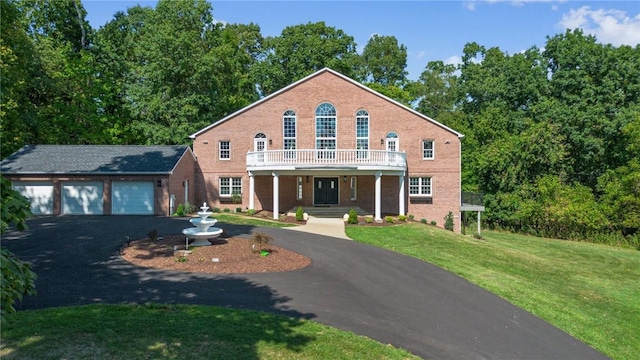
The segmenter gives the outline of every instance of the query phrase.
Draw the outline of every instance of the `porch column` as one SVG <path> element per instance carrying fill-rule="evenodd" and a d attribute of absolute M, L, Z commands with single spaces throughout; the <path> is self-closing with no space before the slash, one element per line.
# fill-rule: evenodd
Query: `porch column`
<path fill-rule="evenodd" d="M 254 201 L 255 191 L 255 181 L 253 173 L 249 172 L 248 171 L 249 179 L 249 209 L 254 211 L 255 207 Z"/>
<path fill-rule="evenodd" d="M 404 216 L 405 214 L 405 179 L 404 175 L 400 175 L 399 178 L 399 215 Z"/>
<path fill-rule="evenodd" d="M 279 217 L 279 178 L 277 173 L 273 172 L 272 174 L 273 178 L 273 219 L 277 220 Z"/>
<path fill-rule="evenodd" d="M 375 216 L 374 218 L 376 222 L 382 222 L 381 213 L 381 179 L 382 173 L 383 172 L 379 171 L 375 173 Z"/>

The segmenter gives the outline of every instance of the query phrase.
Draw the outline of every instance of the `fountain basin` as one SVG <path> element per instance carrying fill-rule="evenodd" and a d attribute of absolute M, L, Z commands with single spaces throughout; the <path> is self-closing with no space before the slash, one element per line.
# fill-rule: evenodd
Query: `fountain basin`
<path fill-rule="evenodd" d="M 182 232 L 188 239 L 192 239 L 195 241 L 189 245 L 194 246 L 207 246 L 212 244 L 206 239 L 218 238 L 223 232 L 222 229 L 214 227 L 209 229 L 205 231 L 201 231 L 199 228 L 193 227 L 195 228 L 185 228 Z"/>
<path fill-rule="evenodd" d="M 217 223 L 217 219 L 201 218 L 194 218 L 189 220 L 191 224 L 192 224 L 198 228 L 201 232 L 206 232 L 210 226 L 212 226 Z"/>

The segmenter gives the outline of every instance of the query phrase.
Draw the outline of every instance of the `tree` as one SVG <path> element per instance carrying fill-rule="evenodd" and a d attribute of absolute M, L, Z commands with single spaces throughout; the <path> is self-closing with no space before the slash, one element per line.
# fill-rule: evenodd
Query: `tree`
<path fill-rule="evenodd" d="M 31 271 L 29 264 L 20 260 L 8 250 L 4 249 L 0 249 L 0 316 L 3 321 L 6 315 L 15 312 L 13 305 L 16 300 L 21 300 L 24 295 L 31 295 L 35 294 L 35 281 L 37 277 L 35 273 Z M 1 215 L 0 230 L 2 234 L 9 228 L 10 224 L 14 224 L 19 231 L 27 230 L 26 219 L 31 215 L 29 202 L 16 191 L 11 188 L 11 183 L 0 175 L 0 186 L 1 196 L 0 211 Z"/>
<path fill-rule="evenodd" d="M 383 86 L 391 86 L 402 87 L 407 81 L 406 77 L 408 73 L 406 70 L 407 54 L 406 46 L 402 45 L 398 45 L 397 39 L 393 36 L 385 36 L 374 34 L 365 46 L 362 55 L 364 79 L 366 82 L 379 84 Z"/>
<path fill-rule="evenodd" d="M 328 67 L 347 76 L 354 78 L 357 74 L 356 69 L 359 60 L 356 51 L 356 44 L 352 36 L 347 35 L 343 30 L 328 26 L 323 22 L 318 22 L 286 27 L 278 37 L 266 37 L 261 61 L 254 68 L 254 74 L 262 96 L 268 95 L 310 74 L 323 68 Z"/>

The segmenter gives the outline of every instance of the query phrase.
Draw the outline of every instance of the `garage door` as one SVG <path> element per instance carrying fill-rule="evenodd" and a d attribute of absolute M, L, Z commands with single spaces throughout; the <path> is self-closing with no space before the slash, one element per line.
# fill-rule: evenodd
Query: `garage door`
<path fill-rule="evenodd" d="M 153 182 L 123 181 L 112 182 L 112 214 L 154 215 L 154 186 Z"/>
<path fill-rule="evenodd" d="M 34 215 L 38 215 L 53 214 L 53 182 L 31 182 L 17 181 L 12 183 L 12 187 L 22 195 L 29 199 L 31 206 L 31 210 Z"/>
<path fill-rule="evenodd" d="M 91 182 L 87 181 L 83 181 L 79 182 L 64 182 L 62 185 L 62 214 L 87 215 L 95 214 L 93 215 L 103 214 L 103 183 L 100 181 Z"/>

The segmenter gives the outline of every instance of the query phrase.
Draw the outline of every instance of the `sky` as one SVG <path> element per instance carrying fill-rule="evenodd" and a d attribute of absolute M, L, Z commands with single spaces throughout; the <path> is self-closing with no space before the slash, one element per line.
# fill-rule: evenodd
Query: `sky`
<path fill-rule="evenodd" d="M 543 49 L 548 37 L 563 33 L 568 29 L 581 28 L 584 33 L 595 35 L 599 43 L 617 45 L 640 45 L 640 1 L 504 0 L 470 1 L 252 1 L 236 0 L 232 1 L 211 1 L 213 17 L 221 23 L 259 24 L 263 36 L 279 36 L 285 27 L 313 22 L 324 21 L 326 25 L 340 29 L 354 38 L 359 54 L 373 34 L 395 36 L 407 49 L 407 71 L 411 80 L 417 79 L 429 61 L 440 61 L 455 64 L 460 62 L 465 44 L 475 42 L 487 48 L 496 47 L 509 54 L 515 54 L 535 46 Z M 93 28 L 97 29 L 109 22 L 115 13 L 137 5 L 155 7 L 157 1 L 143 0 L 136 1 L 122 0 L 81 0 L 87 12 L 87 19 Z"/>

